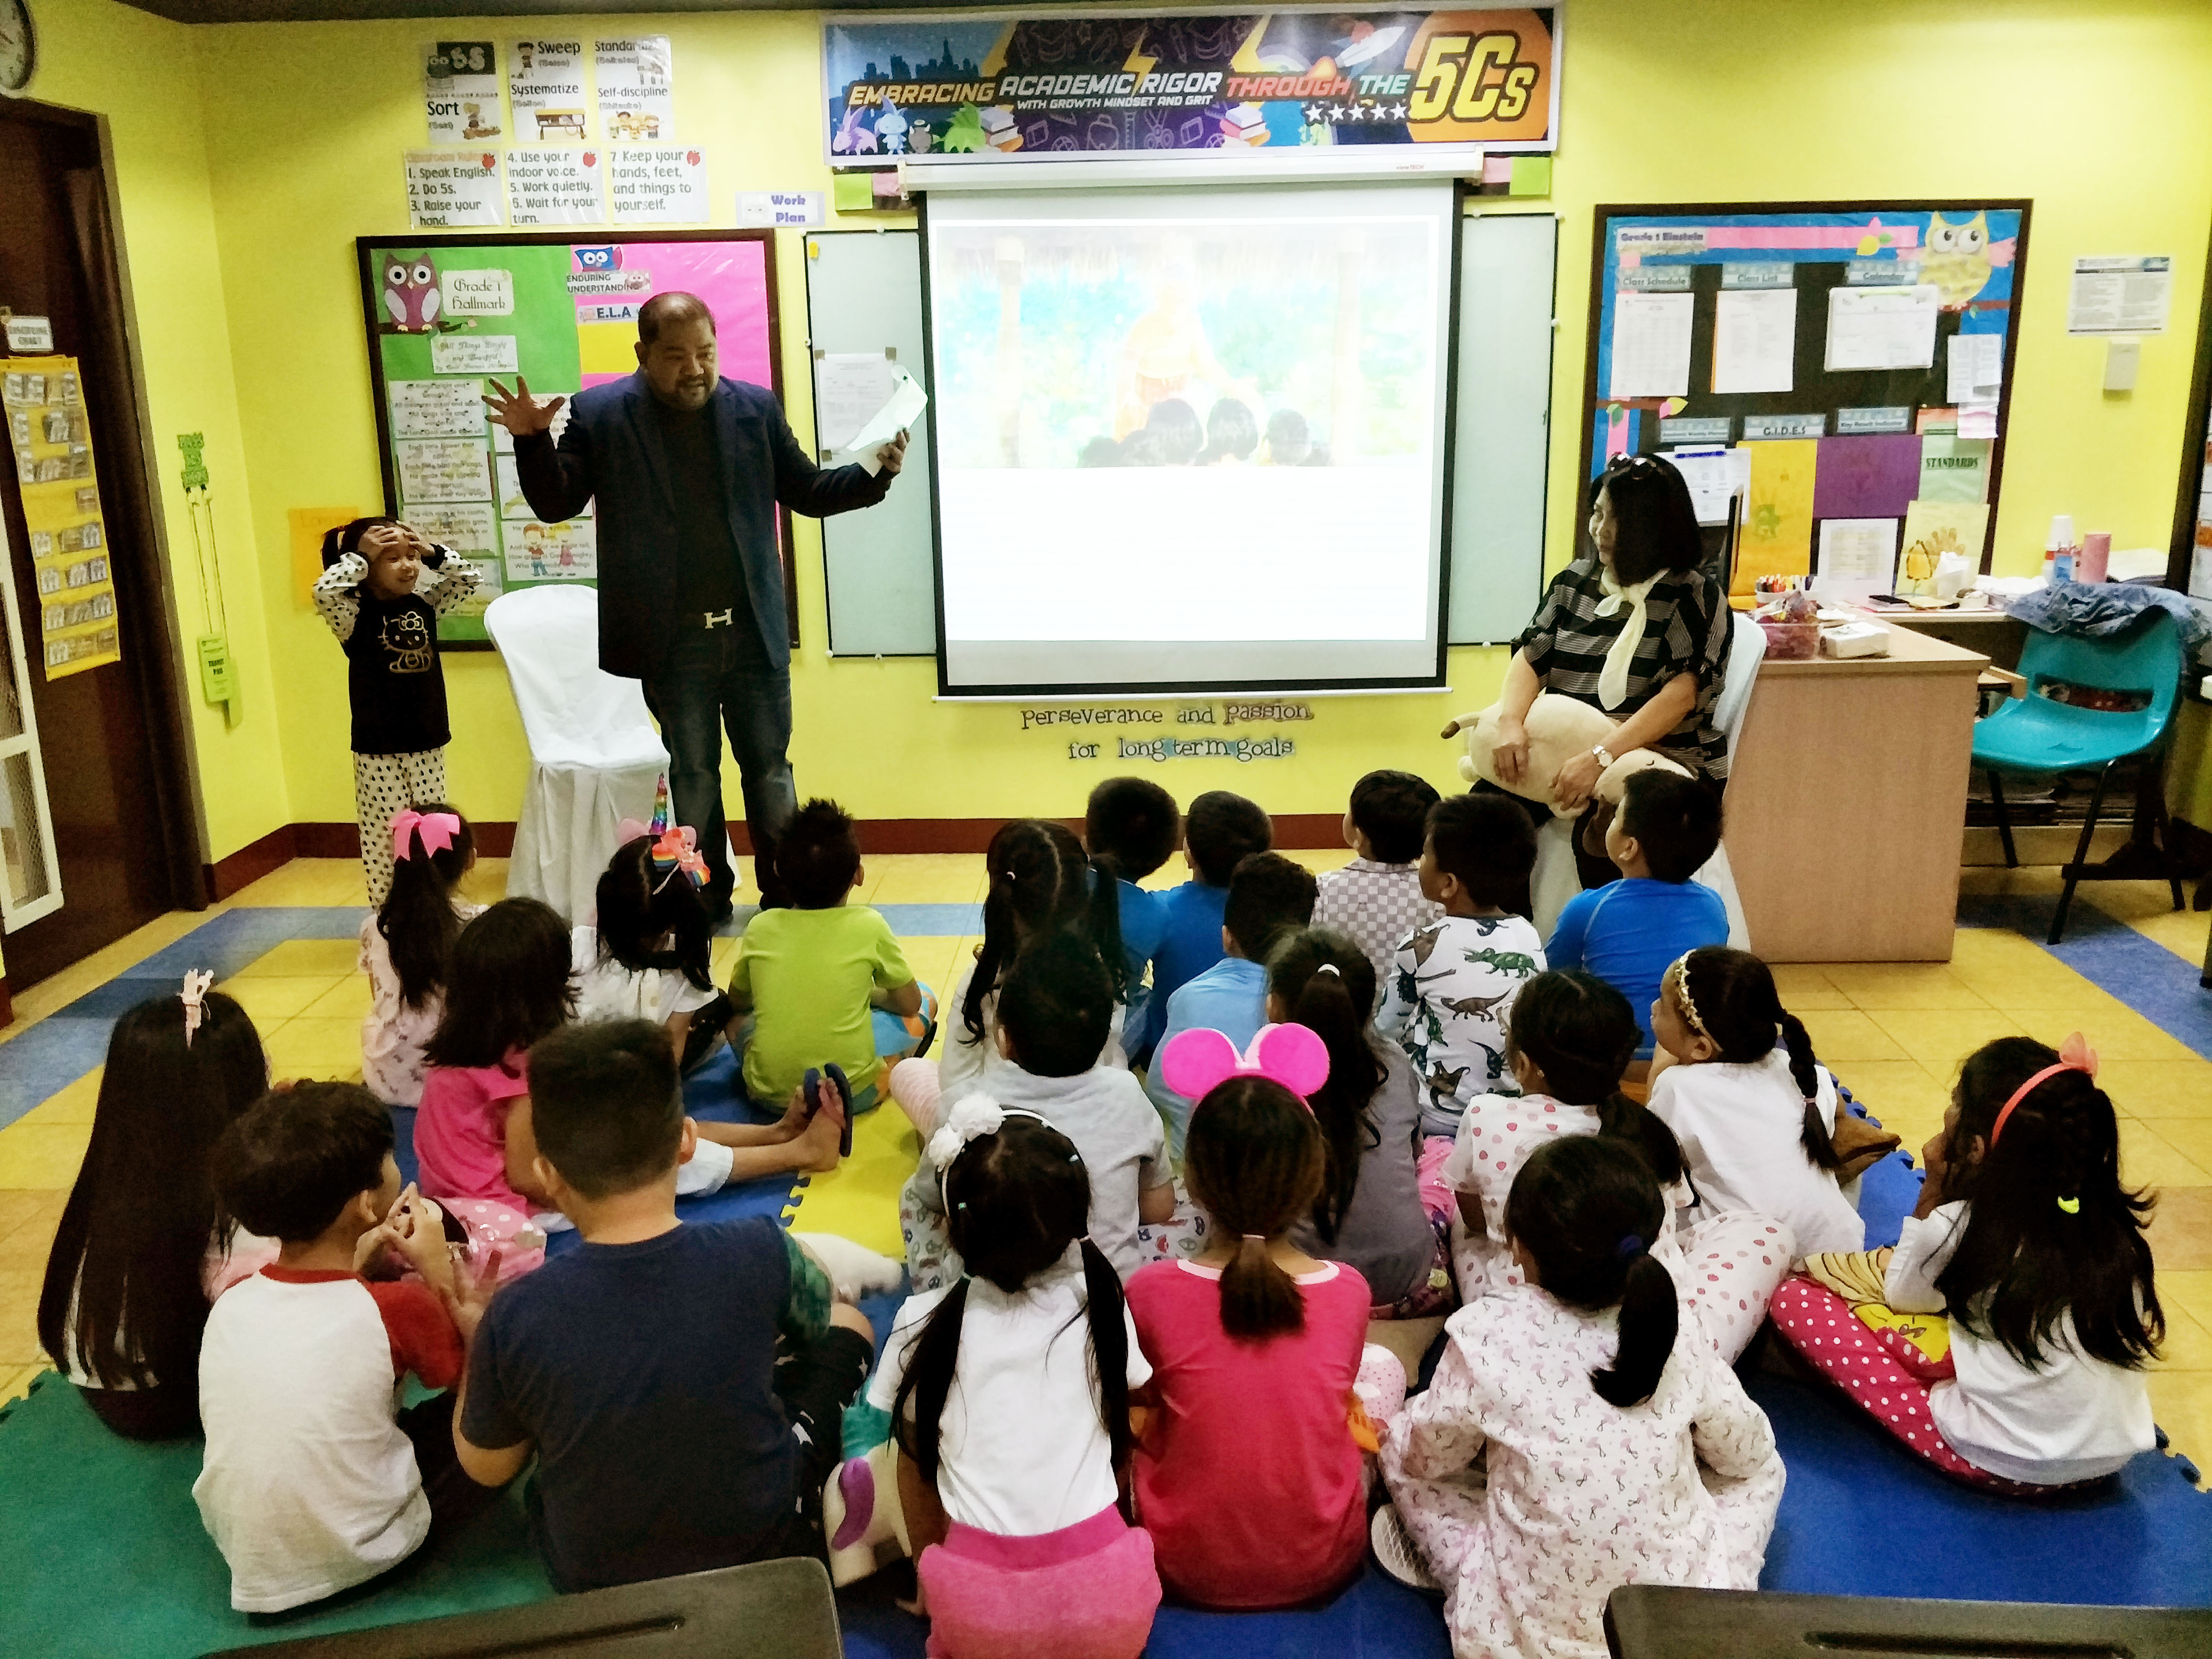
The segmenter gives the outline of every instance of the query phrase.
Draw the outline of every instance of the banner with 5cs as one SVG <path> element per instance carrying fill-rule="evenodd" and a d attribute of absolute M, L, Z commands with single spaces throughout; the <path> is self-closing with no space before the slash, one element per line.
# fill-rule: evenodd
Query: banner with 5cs
<path fill-rule="evenodd" d="M 882 167 L 912 155 L 1002 163 L 1116 150 L 1193 156 L 1231 147 L 1266 151 L 1336 145 L 1450 145 L 1494 151 L 1551 151 L 1557 147 L 1562 12 L 1554 6 L 1501 10 L 1394 9 L 1056 13 L 1039 17 L 872 15 L 825 18 L 826 158 L 834 167 Z"/>

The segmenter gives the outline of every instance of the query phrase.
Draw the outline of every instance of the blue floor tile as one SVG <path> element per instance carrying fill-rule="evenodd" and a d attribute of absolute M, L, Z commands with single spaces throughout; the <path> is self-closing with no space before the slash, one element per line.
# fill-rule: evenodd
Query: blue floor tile
<path fill-rule="evenodd" d="M 2106 914 L 2077 893 L 2063 939 L 2055 946 L 2045 944 L 2057 903 L 2057 895 L 1968 895 L 1960 900 L 1960 926 L 2008 928 L 2023 935 L 2201 1055 L 2212 1059 L 2212 993 L 2199 986 L 2197 968 L 2154 940 Z"/>
<path fill-rule="evenodd" d="M 895 934 L 907 938 L 963 936 L 981 933 L 982 927 L 982 907 L 979 904 L 960 903 L 887 903 L 874 907 L 884 915 Z"/>
<path fill-rule="evenodd" d="M 55 1018 L 42 1021 L 0 1047 L 0 1127 L 4 1127 L 103 1062 L 112 1024 L 112 1018 Z"/>

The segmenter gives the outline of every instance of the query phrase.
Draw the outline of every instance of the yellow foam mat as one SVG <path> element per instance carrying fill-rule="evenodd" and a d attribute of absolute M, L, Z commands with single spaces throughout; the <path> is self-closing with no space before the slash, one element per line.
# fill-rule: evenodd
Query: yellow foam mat
<path fill-rule="evenodd" d="M 896 1103 L 888 1100 L 855 1121 L 853 1152 L 836 1172 L 805 1178 L 783 1216 L 793 1230 L 836 1234 L 896 1259 L 903 1259 L 904 1247 L 898 1218 L 898 1193 L 915 1169 L 920 1155 L 919 1136 Z"/>

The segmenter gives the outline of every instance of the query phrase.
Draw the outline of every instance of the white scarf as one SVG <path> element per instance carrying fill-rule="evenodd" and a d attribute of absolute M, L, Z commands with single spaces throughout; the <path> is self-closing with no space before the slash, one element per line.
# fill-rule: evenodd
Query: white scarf
<path fill-rule="evenodd" d="M 1640 582 L 1624 587 L 1602 564 L 1599 573 L 1603 596 L 1595 607 L 1595 615 L 1602 618 L 1618 614 L 1625 599 L 1631 611 L 1607 653 L 1599 682 L 1599 701 L 1606 709 L 1619 708 L 1627 696 L 1629 676 L 1634 657 L 1644 636 L 1647 622 L 1646 600 L 1650 591 L 1666 572 L 1659 572 Z"/>

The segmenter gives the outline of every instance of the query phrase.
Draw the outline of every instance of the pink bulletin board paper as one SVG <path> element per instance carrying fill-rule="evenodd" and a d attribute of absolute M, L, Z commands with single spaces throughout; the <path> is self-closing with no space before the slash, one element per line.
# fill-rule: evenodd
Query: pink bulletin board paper
<path fill-rule="evenodd" d="M 622 303 L 633 307 L 661 293 L 690 293 L 706 303 L 716 319 L 720 372 L 724 377 L 775 390 L 770 352 L 771 329 L 766 261 L 769 245 L 764 239 L 739 241 L 629 242 L 621 246 L 623 269 L 650 276 L 650 287 L 619 296 Z M 580 378 L 586 387 L 627 378 L 624 373 L 585 373 Z"/>
<path fill-rule="evenodd" d="M 1922 442 L 1917 434 L 1822 437 L 1820 441 L 1812 514 L 1815 520 L 1902 518 L 1918 493 Z"/>

